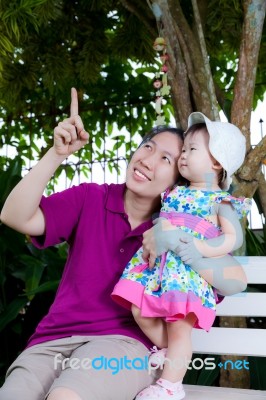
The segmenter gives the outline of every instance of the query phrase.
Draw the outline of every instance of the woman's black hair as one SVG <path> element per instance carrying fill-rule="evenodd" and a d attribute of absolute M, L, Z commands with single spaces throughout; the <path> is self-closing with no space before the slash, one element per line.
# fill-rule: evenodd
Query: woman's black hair
<path fill-rule="evenodd" d="M 202 130 L 206 130 L 208 133 L 208 130 L 206 124 L 207 123 L 197 123 L 192 125 L 191 125 L 184 134 L 184 138 L 189 134 L 193 134 L 198 131 Z"/>
<path fill-rule="evenodd" d="M 177 128 L 165 125 L 160 125 L 153 128 L 147 133 L 146 133 L 141 142 L 138 148 L 142 146 L 145 143 L 149 141 L 154 137 L 159 134 L 164 132 L 168 132 L 172 133 L 176 135 L 183 141 L 184 139 L 184 132 L 181 128 Z"/>

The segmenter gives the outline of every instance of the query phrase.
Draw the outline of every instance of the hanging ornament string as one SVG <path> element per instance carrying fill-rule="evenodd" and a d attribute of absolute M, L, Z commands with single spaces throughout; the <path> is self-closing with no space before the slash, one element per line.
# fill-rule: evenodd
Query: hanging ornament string
<path fill-rule="evenodd" d="M 155 79 L 153 83 L 154 89 L 156 90 L 155 95 L 155 106 L 156 118 L 155 125 L 165 125 L 166 123 L 162 108 L 163 102 L 165 96 L 169 96 L 171 87 L 168 84 L 168 78 L 167 74 L 168 70 L 167 62 L 169 58 L 167 53 L 167 49 L 166 42 L 161 33 L 162 31 L 162 23 L 161 19 L 162 15 L 161 9 L 157 3 L 152 3 L 148 0 L 147 2 L 152 11 L 154 15 L 156 20 L 159 37 L 157 37 L 153 45 L 154 50 L 159 54 L 161 62 L 160 71 L 155 74 Z"/>
<path fill-rule="evenodd" d="M 164 37 L 158 37 L 155 41 L 153 47 L 156 51 L 160 53 L 160 57 L 161 63 L 160 72 L 155 73 L 155 79 L 153 85 L 156 91 L 155 94 L 155 100 L 156 122 L 155 120 L 156 125 L 164 125 L 166 124 L 165 120 L 165 116 L 163 115 L 162 106 L 164 96 L 169 96 L 171 87 L 168 84 L 167 74 L 168 70 L 167 64 L 169 57 L 166 51 L 166 43 Z"/>

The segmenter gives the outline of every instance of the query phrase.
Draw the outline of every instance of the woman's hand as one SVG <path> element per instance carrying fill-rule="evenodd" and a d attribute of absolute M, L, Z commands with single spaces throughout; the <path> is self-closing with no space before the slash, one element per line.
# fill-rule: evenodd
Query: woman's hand
<path fill-rule="evenodd" d="M 61 122 L 59 122 L 58 126 L 54 130 L 54 149 L 56 154 L 62 156 L 68 156 L 73 153 L 79 150 L 88 143 L 89 135 L 84 129 L 83 123 L 78 113 L 78 97 L 76 89 L 72 87 L 71 92 L 71 96 L 70 117 Z"/>

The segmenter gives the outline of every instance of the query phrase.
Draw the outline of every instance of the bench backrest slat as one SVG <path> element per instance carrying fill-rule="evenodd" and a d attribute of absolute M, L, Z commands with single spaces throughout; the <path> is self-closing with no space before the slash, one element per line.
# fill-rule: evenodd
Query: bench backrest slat
<path fill-rule="evenodd" d="M 253 256 L 255 257 L 236 257 L 236 258 L 242 265 L 244 269 L 247 276 L 248 283 L 253 284 L 253 283 L 258 284 L 266 284 L 266 257 L 257 257 Z"/>
<path fill-rule="evenodd" d="M 209 333 L 199 329 L 193 329 L 192 336 L 193 352 L 208 354 L 249 355 L 266 357 L 266 329 L 239 328 L 221 327 L 212 327 Z M 259 317 L 266 317 L 266 293 L 261 293 L 258 288 L 258 292 L 247 292 L 232 296 L 226 297 L 217 307 L 217 316 L 236 316 Z M 266 257 L 236 257 L 243 266 L 245 270 L 249 284 L 266 284 Z"/>
<path fill-rule="evenodd" d="M 192 335 L 193 351 L 198 353 L 209 354 L 232 355 L 261 356 L 266 357 L 266 330 L 262 329 L 234 328 L 218 328 L 214 327 L 208 332 L 197 329 L 193 329 Z"/>
<path fill-rule="evenodd" d="M 244 292 L 238 295 L 227 297 L 225 297 L 221 303 L 217 305 L 217 316 L 231 316 L 266 317 L 266 293 L 248 293 Z"/>

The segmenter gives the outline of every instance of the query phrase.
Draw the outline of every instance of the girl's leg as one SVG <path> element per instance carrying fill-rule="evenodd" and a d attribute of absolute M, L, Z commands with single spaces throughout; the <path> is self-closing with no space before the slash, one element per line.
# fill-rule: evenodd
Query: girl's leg
<path fill-rule="evenodd" d="M 247 285 L 247 281 L 245 273 L 240 263 L 233 257 L 229 255 L 225 255 L 225 256 L 213 258 L 202 258 L 191 264 L 191 268 L 197 272 L 209 283 L 218 290 L 219 293 L 224 296 L 236 294 L 245 290 Z"/>
<path fill-rule="evenodd" d="M 186 372 L 188 363 L 189 363 L 192 357 L 192 353 L 191 332 L 194 325 L 196 321 L 196 317 L 193 313 L 189 313 L 185 319 L 173 322 L 167 323 L 168 339 L 168 347 L 163 372 L 161 378 L 167 380 L 171 382 L 175 382 L 182 381 Z"/>
<path fill-rule="evenodd" d="M 135 400 L 165 399 L 174 400 L 180 400 L 185 397 L 185 393 L 183 389 L 182 382 L 187 369 L 187 365 L 191 359 L 192 355 L 191 335 L 191 331 L 195 323 L 196 319 L 195 315 L 191 313 L 185 319 L 167 324 L 168 338 L 168 347 L 164 367 L 161 378 L 156 381 L 156 385 L 152 385 L 140 392 Z"/>
<path fill-rule="evenodd" d="M 166 323 L 160 318 L 142 317 L 140 309 L 136 306 L 132 304 L 131 310 L 135 320 L 141 329 L 145 334 L 154 344 L 160 348 L 167 347 L 168 343 Z"/>

